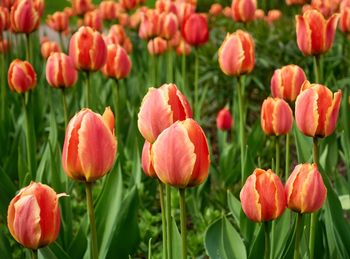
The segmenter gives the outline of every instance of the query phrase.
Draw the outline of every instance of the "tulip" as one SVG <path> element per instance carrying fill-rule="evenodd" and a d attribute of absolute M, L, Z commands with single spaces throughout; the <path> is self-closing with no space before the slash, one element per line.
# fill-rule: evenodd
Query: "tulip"
<path fill-rule="evenodd" d="M 312 213 L 318 211 L 323 205 L 326 199 L 327 194 L 327 190 L 322 179 L 322 177 L 318 169 L 316 164 L 298 164 L 295 168 L 289 177 L 286 183 L 285 190 L 287 202 L 287 207 L 294 211 L 301 213 Z"/>
<path fill-rule="evenodd" d="M 223 15 L 227 18 L 231 18 L 232 16 L 232 11 L 230 7 L 225 7 L 223 10 Z"/>
<path fill-rule="evenodd" d="M 8 83 L 11 91 L 14 91 L 18 93 L 23 93 L 35 88 L 37 82 L 36 75 L 34 69 L 30 63 L 26 61 L 23 61 L 19 59 L 15 59 L 15 60 L 11 62 L 8 72 Z"/>
<path fill-rule="evenodd" d="M 48 82 L 52 87 L 57 88 L 67 88 L 72 86 L 76 83 L 78 74 L 76 69 L 75 69 L 73 61 L 71 57 L 63 53 L 54 53 L 50 55 L 47 61 L 46 68 L 46 78 Z"/>
<path fill-rule="evenodd" d="M 5 30 L 7 30 L 10 26 L 10 15 L 8 9 L 4 7 L 0 6 L 0 33 Z"/>
<path fill-rule="evenodd" d="M 35 9 L 34 4 L 32 0 L 22 0 L 20 1 L 16 1 L 14 5 L 12 6 L 10 16 L 11 28 L 13 32 L 19 32 L 28 34 L 38 29 L 38 28 L 40 24 L 40 16 L 39 12 Z"/>
<path fill-rule="evenodd" d="M 294 101 L 299 93 L 302 85 L 306 79 L 306 76 L 302 68 L 296 65 L 291 64 L 283 67 L 274 71 L 274 73 L 271 79 L 271 90 L 272 96 L 284 99 L 287 101 Z"/>
<path fill-rule="evenodd" d="M 93 182 L 102 177 L 112 169 L 115 160 L 117 148 L 117 141 L 114 134 L 114 116 L 110 108 L 106 108 L 104 113 L 102 116 L 93 112 L 89 109 L 83 109 L 72 118 L 67 126 L 62 155 L 62 166 L 67 175 L 73 179 L 86 182 Z"/>
<path fill-rule="evenodd" d="M 341 100 L 342 93 L 339 89 L 334 95 L 326 86 L 318 84 L 311 84 L 306 80 L 302 87 L 302 91 L 297 97 L 295 105 L 295 115 L 296 123 L 300 131 L 307 136 L 316 137 L 325 137 L 332 134 L 336 126 Z"/>
<path fill-rule="evenodd" d="M 172 13 L 176 14 L 177 13 L 177 9 L 175 3 L 171 1 L 163 0 L 157 0 L 155 4 L 155 9 L 161 13 Z"/>
<path fill-rule="evenodd" d="M 113 20 L 117 18 L 117 13 L 121 11 L 121 6 L 117 3 L 113 1 L 107 0 L 109 1 L 102 1 L 99 6 L 99 11 L 100 9 L 103 20 Z"/>
<path fill-rule="evenodd" d="M 218 55 L 219 63 L 221 69 L 226 75 L 233 76 L 238 76 L 244 74 L 249 73 L 253 70 L 255 62 L 254 51 L 254 42 L 252 36 L 248 33 L 241 30 L 237 30 L 234 34 L 227 34 L 226 38 L 219 49 Z"/>
<path fill-rule="evenodd" d="M 256 0 L 233 0 L 231 5 L 232 15 L 233 19 L 237 22 L 248 22 L 254 20 L 255 16 L 256 4 Z"/>
<path fill-rule="evenodd" d="M 41 44 L 41 54 L 46 61 L 50 55 L 51 54 L 57 52 L 61 52 L 60 47 L 57 42 L 51 41 L 46 41 Z"/>
<path fill-rule="evenodd" d="M 67 13 L 65 12 L 56 12 L 52 15 L 48 15 L 47 19 L 46 20 L 47 25 L 52 29 L 58 32 L 61 32 L 66 31 L 69 25 L 69 17 Z"/>
<path fill-rule="evenodd" d="M 156 38 L 149 40 L 148 45 L 147 43 L 147 48 L 150 54 L 153 55 L 160 55 L 164 53 L 167 49 L 167 41 L 160 37 L 156 37 Z"/>
<path fill-rule="evenodd" d="M 50 244 L 56 240 L 58 236 L 60 228 L 60 212 L 58 198 L 66 194 L 58 194 L 50 187 L 44 184 L 31 182 L 29 186 L 22 188 L 19 192 L 11 201 L 8 208 L 7 221 L 9 231 L 16 241 L 27 248 L 35 250 Z"/>
<path fill-rule="evenodd" d="M 154 170 L 152 162 L 151 157 L 152 144 L 147 141 L 145 141 L 142 151 L 142 168 L 144 172 L 148 177 L 153 177 L 151 178 L 157 177 L 157 176 Z"/>
<path fill-rule="evenodd" d="M 179 120 L 184 120 L 192 117 L 192 112 L 189 104 L 186 98 L 177 88 L 175 84 L 165 84 L 158 88 L 150 88 L 144 98 L 143 98 L 138 116 L 138 127 L 141 134 L 148 142 L 153 143 L 161 132 L 175 122 Z"/>
<path fill-rule="evenodd" d="M 262 20 L 265 19 L 265 11 L 261 9 L 256 9 L 255 13 L 254 18 L 258 20 Z"/>
<path fill-rule="evenodd" d="M 194 13 L 195 12 L 195 8 L 194 6 L 190 4 L 185 2 L 179 2 L 181 1 L 177 2 L 176 3 L 176 9 L 177 9 L 176 13 L 178 17 L 178 22 L 179 20 L 180 27 L 182 27 L 184 23 L 190 15 Z"/>
<path fill-rule="evenodd" d="M 150 39 L 159 35 L 160 33 L 160 28 L 161 30 L 159 19 L 159 14 L 153 10 L 147 10 L 142 16 L 138 34 L 141 39 L 146 40 Z"/>
<path fill-rule="evenodd" d="M 214 16 L 219 16 L 222 12 L 223 8 L 221 4 L 217 3 L 213 3 L 215 4 L 212 4 L 210 8 L 209 13 Z"/>
<path fill-rule="evenodd" d="M 312 0 L 311 3 L 311 7 L 318 10 L 326 17 L 328 17 L 337 12 L 339 8 L 339 5 L 341 0 Z"/>
<path fill-rule="evenodd" d="M 9 49 L 9 43 L 6 39 L 2 39 L 1 41 L 0 39 L 0 53 L 6 53 Z"/>
<path fill-rule="evenodd" d="M 75 15 L 79 15 L 80 16 L 84 15 L 85 13 L 92 10 L 93 8 L 93 4 L 92 6 L 91 0 L 72 0 L 72 8 Z"/>
<path fill-rule="evenodd" d="M 182 27 L 182 34 L 186 42 L 193 46 L 199 46 L 204 44 L 208 41 L 209 37 L 209 32 L 207 20 L 205 16 L 201 14 L 196 13 L 192 13 L 185 21 Z"/>
<path fill-rule="evenodd" d="M 106 62 L 107 56 L 107 48 L 105 43 L 100 33 L 91 29 L 93 28 L 83 26 L 75 33 L 73 35 L 70 41 L 69 48 L 69 54 L 72 58 L 74 62 L 76 68 L 89 71 L 95 71 L 101 69 Z"/>
<path fill-rule="evenodd" d="M 127 10 L 131 10 L 137 7 L 137 6 L 140 2 L 140 0 L 120 0 L 119 2 L 123 8 Z"/>
<path fill-rule="evenodd" d="M 231 129 L 233 122 L 233 120 L 230 112 L 228 108 L 224 107 L 226 108 L 221 109 L 217 115 L 216 120 L 216 124 L 218 129 L 225 131 L 227 131 Z"/>
<path fill-rule="evenodd" d="M 119 45 L 111 44 L 110 43 L 107 47 L 107 61 L 103 68 L 102 67 L 102 71 L 105 76 L 115 78 L 119 80 L 125 78 L 130 73 L 131 67 L 131 61 L 124 48 Z"/>
<path fill-rule="evenodd" d="M 297 43 L 299 48 L 304 55 L 319 55 L 324 53 L 328 51 L 332 46 L 334 38 L 338 20 L 338 15 L 336 14 L 332 15 L 327 21 L 324 17 L 319 11 L 315 10 L 308 10 L 302 16 L 298 15 L 296 17 L 296 25 Z"/>
<path fill-rule="evenodd" d="M 44 0 L 33 0 L 34 7 L 38 12 L 40 17 L 42 17 L 45 7 L 45 3 Z"/>
<path fill-rule="evenodd" d="M 274 9 L 273 10 L 269 10 L 268 13 L 267 18 L 266 18 L 268 23 L 271 24 L 276 21 L 280 19 L 282 16 L 282 12 L 280 10 Z"/>
<path fill-rule="evenodd" d="M 160 19 L 160 24 L 161 22 L 162 26 L 160 33 L 160 36 L 168 40 L 172 38 L 176 33 L 178 29 L 178 21 L 177 16 L 173 13 L 169 13 L 167 14 L 163 14 Z"/>
<path fill-rule="evenodd" d="M 111 26 L 108 33 L 108 39 L 109 39 L 111 43 L 122 45 L 127 37 L 126 33 L 124 29 L 121 25 L 117 24 L 115 24 Z"/>
<path fill-rule="evenodd" d="M 289 5 L 303 5 L 308 1 L 304 0 L 286 0 L 286 4 Z"/>
<path fill-rule="evenodd" d="M 151 155 L 154 169 L 158 177 L 163 183 L 180 188 L 191 187 L 196 186 L 204 182 L 208 175 L 209 165 L 210 163 L 209 150 L 205 134 L 200 126 L 192 119 L 186 119 L 186 120 L 176 122 L 162 132 L 152 146 Z"/>
<path fill-rule="evenodd" d="M 93 10 L 95 11 L 90 11 L 86 13 L 85 12 L 84 19 L 84 25 L 87 26 L 91 27 L 93 29 L 98 31 L 102 31 L 103 24 L 102 23 L 102 16 L 99 10 Z"/>
<path fill-rule="evenodd" d="M 350 31 L 350 8 L 348 7 L 342 10 L 340 14 L 339 27 L 341 31 L 345 33 L 349 33 Z"/>
<path fill-rule="evenodd" d="M 277 218 L 282 215 L 286 207 L 286 199 L 283 185 L 279 177 L 270 169 L 266 171 L 262 169 L 258 168 L 254 170 L 253 174 L 248 177 L 240 193 L 240 199 L 242 204 L 242 208 L 247 217 L 251 220 L 257 222 L 268 221 L 273 220 Z"/>

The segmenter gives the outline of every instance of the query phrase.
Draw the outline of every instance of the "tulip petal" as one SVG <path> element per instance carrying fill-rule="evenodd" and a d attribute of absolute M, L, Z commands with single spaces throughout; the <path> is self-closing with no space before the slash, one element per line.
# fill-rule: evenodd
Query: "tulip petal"
<path fill-rule="evenodd" d="M 334 94 L 334 98 L 333 99 L 332 104 L 328 109 L 325 121 L 325 136 L 328 136 L 333 133 L 334 130 L 337 122 L 339 112 L 341 101 L 342 93 L 340 89 L 338 92 Z"/>
<path fill-rule="evenodd" d="M 291 130 L 292 126 L 293 117 L 291 108 L 289 106 L 283 99 L 279 99 L 275 105 L 275 108 L 273 114 L 273 123 L 274 133 L 277 135 L 286 134 Z"/>
<path fill-rule="evenodd" d="M 233 34 L 234 35 L 227 35 L 225 40 L 222 44 L 219 50 L 219 64 L 222 71 L 227 75 L 231 76 L 238 75 L 241 73 L 241 69 L 244 58 L 244 52 L 242 44 L 238 36 Z"/>
<path fill-rule="evenodd" d="M 317 84 L 312 87 L 314 88 L 317 93 L 318 97 L 317 102 L 317 107 L 319 116 L 318 121 L 318 126 L 316 131 L 316 135 L 324 136 L 325 130 L 326 119 L 327 113 L 332 104 L 332 92 L 326 87 L 322 85 Z"/>
<path fill-rule="evenodd" d="M 339 16 L 338 14 L 333 14 L 328 20 L 326 24 L 326 48 L 327 50 L 331 48 L 333 43 Z"/>
<path fill-rule="evenodd" d="M 312 48 L 311 41 L 311 33 L 310 29 L 305 20 L 303 16 L 297 15 L 296 18 L 296 25 L 297 39 L 297 43 L 299 48 L 303 53 L 305 55 L 311 55 L 311 46 Z"/>
<path fill-rule="evenodd" d="M 259 199 L 259 203 L 261 206 L 261 217 L 266 221 L 273 219 L 276 211 L 277 211 L 276 202 L 276 191 L 277 191 L 271 170 L 266 171 L 271 173 L 266 173 L 263 171 L 266 176 L 267 177 L 259 177 L 261 176 L 260 172 L 256 172 L 257 177 L 256 184 L 256 188 L 259 194 L 260 194 Z"/>
<path fill-rule="evenodd" d="M 313 89 L 309 88 L 300 93 L 296 100 L 295 111 L 295 117 L 296 123 L 301 132 L 308 136 L 315 136 L 316 131 L 318 124 L 319 119 L 319 115 L 317 109 L 317 102 L 318 98 L 317 94 Z"/>
<path fill-rule="evenodd" d="M 326 28 L 326 22 L 321 12 L 314 10 L 310 11 L 306 13 L 306 18 L 311 31 L 311 40 L 312 50 L 313 54 L 318 54 L 323 53 L 326 49 L 326 37 L 324 29 Z"/>
<path fill-rule="evenodd" d="M 113 135 L 114 131 L 114 115 L 110 108 L 111 107 L 106 107 L 104 112 L 102 116 L 103 120 L 106 125 L 110 130 Z M 121 119 L 119 118 L 118 118 L 119 120 Z"/>
<path fill-rule="evenodd" d="M 242 206 L 242 208 L 244 212 L 252 221 L 261 222 L 262 218 L 261 212 L 262 210 L 261 205 L 259 201 L 260 199 L 258 191 L 256 189 L 256 184 L 257 178 L 255 174 L 253 174 L 247 178 L 246 182 L 241 190 L 240 194 L 240 198 Z"/>
<path fill-rule="evenodd" d="M 284 89 L 284 85 L 282 79 L 282 70 L 280 69 L 276 69 L 278 70 L 275 70 L 273 75 L 271 79 L 271 84 L 270 82 L 272 96 L 276 98 L 276 97 L 283 98 L 284 98 L 284 93 L 283 95 Z"/>

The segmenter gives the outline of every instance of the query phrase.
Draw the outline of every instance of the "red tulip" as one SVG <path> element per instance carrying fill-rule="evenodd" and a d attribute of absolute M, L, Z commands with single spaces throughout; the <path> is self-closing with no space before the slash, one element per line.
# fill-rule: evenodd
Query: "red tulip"
<path fill-rule="evenodd" d="M 178 21 L 177 16 L 173 13 L 170 13 L 166 14 L 162 14 L 160 17 L 160 22 L 162 26 L 161 28 L 160 35 L 162 37 L 165 39 L 169 40 L 170 39 L 175 35 L 178 30 Z"/>
<path fill-rule="evenodd" d="M 11 27 L 12 31 L 15 32 L 19 32 L 28 34 L 38 29 L 38 28 L 40 24 L 40 16 L 39 12 L 35 9 L 34 4 L 32 0 L 23 0 L 19 1 L 16 1 L 14 5 L 12 6 L 10 15 Z"/>
<path fill-rule="evenodd" d="M 113 44 L 109 44 L 107 47 L 107 61 L 103 68 L 102 69 L 103 74 L 109 77 L 115 78 L 119 80 L 124 78 L 127 77 L 130 72 L 131 68 L 131 61 L 124 48 L 119 45 Z"/>
<path fill-rule="evenodd" d="M 91 0 L 70 0 L 72 1 L 72 5 L 73 13 L 76 15 L 82 16 L 83 15 L 87 12 L 92 10 L 93 8 L 93 4 L 92 6 Z"/>
<path fill-rule="evenodd" d="M 47 25 L 52 29 L 58 32 L 66 31 L 69 25 L 69 17 L 67 13 L 65 12 L 56 12 L 52 15 L 48 15 L 47 19 L 46 20 Z"/>
<path fill-rule="evenodd" d="M 274 73 L 271 79 L 271 90 L 272 96 L 284 99 L 287 101 L 294 101 L 299 93 L 302 85 L 306 79 L 306 76 L 302 68 L 296 65 L 291 64 L 283 67 L 274 71 Z"/>
<path fill-rule="evenodd" d="M 349 33 L 350 31 L 350 7 L 347 7 L 342 10 L 340 14 L 339 27 L 341 31 L 345 33 Z"/>
<path fill-rule="evenodd" d="M 122 8 L 119 3 L 117 3 L 113 1 L 107 0 L 109 1 L 102 1 L 99 6 L 99 11 L 100 9 L 103 20 L 113 20 L 117 18 L 117 14 L 122 10 Z"/>
<path fill-rule="evenodd" d="M 268 221 L 273 220 L 277 218 L 282 215 L 286 207 L 286 199 L 283 185 L 279 177 L 274 173 L 270 169 L 266 171 L 258 168 L 254 170 L 253 174 L 248 177 L 240 193 L 240 199 L 242 204 L 242 208 L 247 217 L 251 220 L 257 222 Z"/>
<path fill-rule="evenodd" d="M 227 35 L 218 52 L 218 56 L 220 68 L 226 75 L 233 76 L 238 76 L 243 74 L 250 73 L 253 69 L 255 64 L 254 49 L 254 42 L 252 36 L 248 33 L 238 29 L 235 33 Z"/>
<path fill-rule="evenodd" d="M 102 177 L 112 169 L 115 160 L 117 148 L 117 141 L 114 134 L 114 115 L 108 106 L 102 116 L 93 112 L 89 109 L 83 109 L 72 118 L 67 126 L 62 155 L 62 164 L 64 170 L 68 176 L 76 180 L 88 182 L 93 182 Z"/>
<path fill-rule="evenodd" d="M 37 249 L 53 243 L 57 238 L 60 230 L 60 212 L 58 198 L 66 194 L 58 194 L 50 187 L 44 184 L 31 182 L 29 186 L 22 188 L 19 192 L 11 201 L 9 205 L 7 217 L 8 229 L 17 242 L 27 248 L 36 250 Z"/>
<path fill-rule="evenodd" d="M 156 37 L 156 38 L 149 40 L 148 44 L 147 45 L 148 52 L 152 55 L 160 55 L 164 53 L 167 50 L 168 46 L 167 41 L 160 37 Z"/>
<path fill-rule="evenodd" d="M 248 22 L 254 20 L 255 16 L 256 4 L 256 0 L 233 0 L 232 3 L 231 7 L 232 11 L 232 15 L 233 19 L 237 22 Z"/>
<path fill-rule="evenodd" d="M 76 83 L 78 75 L 77 71 L 74 66 L 72 58 L 63 53 L 54 53 L 49 56 L 46 65 L 46 78 L 48 82 L 52 87 L 59 88 L 67 88 L 72 86 Z"/>
<path fill-rule="evenodd" d="M 87 70 L 94 71 L 101 69 L 106 62 L 107 56 L 107 48 L 105 43 L 100 33 L 91 29 L 93 28 L 83 26 L 75 33 L 73 35 L 70 41 L 69 48 L 69 54 L 72 58 L 77 69 Z"/>
<path fill-rule="evenodd" d="M 207 20 L 205 16 L 201 14 L 196 13 L 192 13 L 184 22 L 183 26 L 182 27 L 182 34 L 186 42 L 193 46 L 199 46 L 204 44 L 208 41 L 209 37 L 209 32 Z"/>
<path fill-rule="evenodd" d="M 10 14 L 7 8 L 0 6 L 0 32 L 1 32 L 8 29 L 10 26 Z"/>
<path fill-rule="evenodd" d="M 297 97 L 295 105 L 295 115 L 296 123 L 300 131 L 307 136 L 316 137 L 325 137 L 332 134 L 336 126 L 341 100 L 342 93 L 340 89 L 334 95 L 326 86 L 318 84 L 311 84 L 306 80 L 302 87 L 302 91 Z"/>
<path fill-rule="evenodd" d="M 15 60 L 11 62 L 8 72 L 8 83 L 11 90 L 12 91 L 14 91 L 18 93 L 23 93 L 35 88 L 37 82 L 36 78 L 36 74 L 33 67 L 32 66 L 29 62 L 20 60 L 21 59 L 15 59 Z"/>
<path fill-rule="evenodd" d="M 201 127 L 192 119 L 186 119 L 186 120 L 176 122 L 162 132 L 152 146 L 151 155 L 154 169 L 158 177 L 163 183 L 180 188 L 196 186 L 204 182 L 208 175 L 208 173 L 210 162 L 209 150 L 206 137 Z"/>
<path fill-rule="evenodd" d="M 177 88 L 175 84 L 165 84 L 158 88 L 150 88 L 143 99 L 138 116 L 138 127 L 141 134 L 148 142 L 153 143 L 161 132 L 175 122 L 179 120 L 181 121 L 192 117 L 192 112 L 189 104 L 186 98 Z"/>
<path fill-rule="evenodd" d="M 142 152 L 142 168 L 144 172 L 148 177 L 153 177 L 151 178 L 157 177 L 157 176 L 154 170 L 151 158 L 151 154 L 152 144 L 151 144 L 147 141 L 145 141 Z"/>
<path fill-rule="evenodd" d="M 292 210 L 301 213 L 310 213 L 315 212 L 320 209 L 323 205 L 326 199 L 327 194 L 327 190 L 325 186 L 316 164 L 300 164 L 295 167 L 292 173 L 289 177 L 286 183 L 285 190 L 287 202 L 287 206 Z"/>
<path fill-rule="evenodd" d="M 41 44 L 41 54 L 45 60 L 49 57 L 51 53 L 57 52 L 61 52 L 60 47 L 57 42 L 51 41 L 46 41 Z"/>
<path fill-rule="evenodd" d="M 99 10 L 98 9 L 96 10 L 87 12 L 84 16 L 84 25 L 87 26 L 91 27 L 93 29 L 98 31 L 102 31 L 103 23 L 102 16 Z"/>
<path fill-rule="evenodd" d="M 228 108 L 224 107 L 226 108 L 221 109 L 217 115 L 216 120 L 216 124 L 218 129 L 225 131 L 227 131 L 231 129 L 233 123 L 233 119 L 230 112 Z"/>
<path fill-rule="evenodd" d="M 338 20 L 338 15 L 336 14 L 332 15 L 327 21 L 320 12 L 316 10 L 308 10 L 302 16 L 298 15 L 296 17 L 296 30 L 298 47 L 304 55 L 317 55 L 322 54 L 328 51 L 332 46 L 334 38 Z"/>

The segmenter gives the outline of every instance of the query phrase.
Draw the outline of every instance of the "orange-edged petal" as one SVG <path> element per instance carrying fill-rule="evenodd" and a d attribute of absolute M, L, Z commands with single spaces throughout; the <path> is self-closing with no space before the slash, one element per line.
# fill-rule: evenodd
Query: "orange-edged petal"
<path fill-rule="evenodd" d="M 111 107 L 106 107 L 104 112 L 102 116 L 103 120 L 106 125 L 110 130 L 112 133 L 113 135 L 114 133 L 114 115 L 111 109 L 109 108 Z"/>
<path fill-rule="evenodd" d="M 274 99 L 270 97 L 266 98 L 268 99 L 265 99 L 262 105 L 261 110 L 261 126 L 265 134 L 271 135 L 269 134 L 274 134 L 273 121 L 274 120 L 273 116 L 275 108 Z"/>
<path fill-rule="evenodd" d="M 287 102 L 282 99 L 276 99 L 275 104 L 274 110 L 273 115 L 272 113 L 273 118 L 272 122 L 275 136 L 276 135 L 281 135 L 286 134 L 292 129 L 293 121 L 293 115 L 292 111 Z"/>
<path fill-rule="evenodd" d="M 253 174 L 248 177 L 240 193 L 240 201 L 241 199 L 242 208 L 244 212 L 250 220 L 257 222 L 261 222 L 262 220 L 261 209 L 261 205 L 259 201 L 260 199 L 258 191 L 256 189 L 256 184 L 257 178 L 254 172 Z"/>
<path fill-rule="evenodd" d="M 332 104 L 329 108 L 327 112 L 325 124 L 325 130 L 324 135 L 327 136 L 331 135 L 333 132 L 335 128 L 337 121 L 340 107 L 342 94 L 341 90 L 340 90 L 334 94 L 334 98 L 333 99 Z"/>
<path fill-rule="evenodd" d="M 225 39 L 220 48 L 219 49 L 218 55 L 219 59 L 219 64 L 221 69 L 226 75 L 233 76 L 238 75 L 241 73 L 241 69 L 244 58 L 244 52 L 241 40 L 240 39 L 236 34 L 228 34 Z"/>
<path fill-rule="evenodd" d="M 320 12 L 316 10 L 310 10 L 305 13 L 304 16 L 310 28 L 311 32 L 311 44 L 312 54 L 319 54 L 325 52 L 326 48 L 326 36 L 325 34 L 326 22 L 321 12 Z"/>
<path fill-rule="evenodd" d="M 326 46 L 326 50 L 330 49 L 331 48 L 333 43 L 336 30 L 338 21 L 339 20 L 339 16 L 338 14 L 334 14 L 327 20 L 326 27 L 326 36 L 325 34 L 326 40 L 325 44 Z"/>
<path fill-rule="evenodd" d="M 157 176 L 154 170 L 153 165 L 151 158 L 151 154 L 152 146 L 153 145 L 146 141 L 145 142 L 142 151 L 142 156 L 141 160 L 142 164 L 142 168 L 145 174 L 150 177 L 157 177 Z"/>
<path fill-rule="evenodd" d="M 303 16 L 297 15 L 296 18 L 296 27 L 297 43 L 299 48 L 304 55 L 311 55 L 312 48 L 311 41 L 311 31 L 308 25 Z"/>

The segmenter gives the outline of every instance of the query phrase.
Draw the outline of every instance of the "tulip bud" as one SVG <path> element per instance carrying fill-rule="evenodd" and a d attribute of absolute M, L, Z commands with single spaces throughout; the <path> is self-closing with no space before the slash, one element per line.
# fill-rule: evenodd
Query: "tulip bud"
<path fill-rule="evenodd" d="M 235 33 L 231 34 L 227 34 L 226 38 L 219 49 L 218 54 L 219 64 L 221 69 L 226 75 L 233 76 L 238 76 L 243 74 L 250 73 L 253 69 L 255 64 L 254 49 L 254 42 L 252 36 L 248 33 L 238 29 Z"/>
<path fill-rule="evenodd" d="M 304 55 L 317 55 L 322 54 L 328 51 L 332 46 L 334 38 L 338 20 L 338 15 L 336 14 L 332 15 L 327 21 L 324 17 L 319 11 L 315 10 L 308 10 L 302 16 L 298 15 L 296 17 L 296 27 L 297 43 L 299 48 Z"/>
<path fill-rule="evenodd" d="M 40 16 L 38 12 L 35 8 L 32 0 L 22 0 L 20 1 L 16 1 L 14 5 L 12 6 L 10 15 L 11 27 L 12 31 L 15 32 L 19 32 L 28 34 L 38 29 L 38 28 L 40 24 Z"/>
<path fill-rule="evenodd" d="M 242 208 L 247 217 L 251 220 L 257 222 L 268 221 L 273 220 L 277 218 L 282 215 L 286 207 L 286 199 L 283 185 L 279 177 L 270 169 L 266 171 L 258 168 L 254 170 L 253 174 L 248 177 L 240 193 L 240 199 L 242 204 Z"/>
<path fill-rule="evenodd" d="M 58 32 L 66 31 L 69 25 L 69 17 L 67 13 L 65 12 L 56 12 L 52 15 L 48 15 L 47 19 L 46 20 L 47 25 L 52 29 Z"/>
<path fill-rule="evenodd" d="M 189 104 L 186 98 L 177 88 L 175 84 L 165 84 L 158 88 L 150 88 L 144 98 L 143 98 L 138 116 L 138 127 L 141 134 L 148 142 L 153 143 L 161 132 L 175 122 L 179 120 L 184 120 L 192 117 L 192 112 Z"/>
<path fill-rule="evenodd" d="M 0 6 L 0 32 L 1 32 L 8 29 L 10 26 L 10 15 L 8 9 L 4 7 Z"/>
<path fill-rule="evenodd" d="M 217 128 L 223 131 L 227 131 L 231 129 L 233 122 L 233 120 L 230 112 L 228 108 L 224 107 L 224 108 L 220 110 L 218 114 L 217 113 L 216 122 Z"/>
<path fill-rule="evenodd" d="M 287 202 L 287 206 L 292 210 L 301 213 L 311 213 L 315 212 L 320 209 L 323 205 L 326 199 L 327 194 L 327 190 L 325 186 L 321 175 L 319 172 L 316 164 L 300 164 L 295 167 L 292 173 L 289 177 L 286 183 L 285 190 Z"/>
<path fill-rule="evenodd" d="M 248 22 L 254 20 L 255 16 L 256 4 L 256 0 L 233 0 L 232 3 L 231 7 L 232 11 L 232 15 L 233 19 L 237 22 Z"/>
<path fill-rule="evenodd" d="M 18 93 L 23 93 L 35 88 L 37 82 L 36 78 L 36 74 L 33 67 L 32 66 L 29 62 L 20 60 L 21 59 L 15 59 L 15 60 L 11 62 L 8 72 L 8 83 L 11 91 L 14 91 Z"/>
<path fill-rule="evenodd" d="M 79 15 L 80 16 L 84 15 L 85 13 L 93 9 L 93 4 L 92 6 L 91 0 L 71 0 L 72 2 L 72 8 L 75 15 Z"/>
<path fill-rule="evenodd" d="M 46 78 L 48 82 L 52 87 L 57 88 L 67 88 L 72 86 L 76 83 L 78 74 L 76 69 L 75 69 L 73 61 L 71 57 L 63 53 L 54 53 L 47 59 L 46 70 Z"/>
<path fill-rule="evenodd" d="M 156 37 L 156 38 L 149 40 L 148 44 L 147 45 L 148 52 L 152 55 L 160 55 L 164 53 L 167 49 L 167 41 L 160 37 Z"/>
<path fill-rule="evenodd" d="M 272 96 L 284 99 L 288 101 L 294 101 L 299 93 L 302 85 L 306 79 L 306 76 L 302 68 L 296 65 L 291 64 L 283 67 L 274 71 L 274 73 L 271 79 L 271 90 Z"/>
<path fill-rule="evenodd" d="M 93 112 L 89 109 L 83 109 L 72 118 L 67 126 L 62 155 L 62 162 L 63 168 L 67 175 L 75 180 L 87 182 L 93 182 L 102 177 L 112 169 L 115 160 L 117 148 L 117 141 L 114 134 L 114 116 L 109 107 L 105 109 L 103 116 Z"/>
<path fill-rule="evenodd" d="M 145 141 L 142 151 L 142 168 L 145 174 L 149 177 L 156 178 L 157 176 L 154 170 L 151 158 L 151 154 L 152 144 L 151 144 L 147 141 Z"/>
<path fill-rule="evenodd" d="M 41 44 L 41 54 L 45 60 L 49 57 L 51 53 L 57 52 L 61 52 L 60 47 L 57 42 L 51 41 L 46 41 Z"/>
<path fill-rule="evenodd" d="M 107 48 L 105 43 L 100 33 L 91 29 L 93 28 L 83 26 L 75 33 L 73 35 L 70 41 L 69 48 L 69 54 L 72 58 L 74 62 L 76 68 L 79 69 L 91 71 L 95 71 L 101 69 L 106 62 L 107 56 Z"/>
<path fill-rule="evenodd" d="M 302 91 L 297 97 L 295 105 L 295 117 L 297 126 L 301 132 L 307 136 L 316 137 L 325 137 L 332 134 L 336 126 L 341 100 L 342 93 L 340 89 L 334 95 L 326 86 L 318 84 L 311 84 L 306 80 L 302 87 Z"/>
<path fill-rule="evenodd" d="M 232 11 L 230 7 L 225 7 L 223 10 L 223 15 L 227 18 L 231 18 L 232 16 Z"/>
<path fill-rule="evenodd" d="M 210 162 L 209 150 L 206 137 L 201 127 L 192 119 L 186 119 L 186 120 L 176 122 L 162 132 L 152 146 L 151 155 L 154 169 L 158 177 L 163 183 L 180 188 L 196 186 L 204 182 L 208 175 L 208 173 Z"/>
<path fill-rule="evenodd" d="M 121 6 L 117 3 L 113 1 L 107 0 L 109 1 L 102 1 L 99 6 L 99 11 L 100 9 L 103 20 L 113 20 L 117 18 L 117 13 L 121 11 Z"/>
<path fill-rule="evenodd" d="M 111 44 L 110 43 L 107 47 L 107 61 L 103 68 L 102 67 L 102 71 L 105 76 L 115 78 L 119 80 L 124 78 L 127 77 L 130 72 L 131 68 L 131 61 L 124 48 L 119 45 Z"/>
<path fill-rule="evenodd" d="M 177 16 L 173 13 L 169 13 L 167 14 L 163 14 L 160 19 L 160 23 L 162 24 L 161 33 L 160 31 L 160 36 L 168 40 L 172 38 L 174 36 L 178 29 L 178 21 Z"/>
<path fill-rule="evenodd" d="M 99 10 L 93 10 L 95 11 L 90 11 L 86 13 L 85 12 L 84 19 L 84 25 L 87 26 L 91 27 L 93 29 L 98 31 L 102 31 L 102 25 L 103 27 L 102 20 L 102 16 Z"/>
<path fill-rule="evenodd" d="M 196 13 L 192 13 L 184 22 L 183 26 L 182 27 L 182 34 L 186 42 L 193 46 L 199 46 L 204 44 L 208 41 L 209 37 L 209 32 L 207 20 L 205 16 L 201 14 Z"/>
<path fill-rule="evenodd" d="M 58 198 L 66 194 L 58 194 L 50 187 L 44 184 L 31 182 L 29 186 L 22 188 L 19 192 L 11 201 L 8 208 L 7 221 L 9 231 L 16 241 L 27 248 L 35 250 L 50 244 L 56 240 L 58 236 L 60 228 L 60 212 Z"/>
<path fill-rule="evenodd" d="M 261 126 L 265 134 L 270 135 L 284 135 L 289 133 L 292 128 L 293 122 L 293 115 L 292 111 L 287 102 L 282 99 L 278 98 L 273 98 L 269 97 L 263 101 L 261 112 Z"/>
<path fill-rule="evenodd" d="M 222 12 L 223 8 L 221 4 L 217 3 L 213 3 L 215 4 L 212 4 L 210 8 L 209 13 L 214 16 L 219 16 Z"/>

